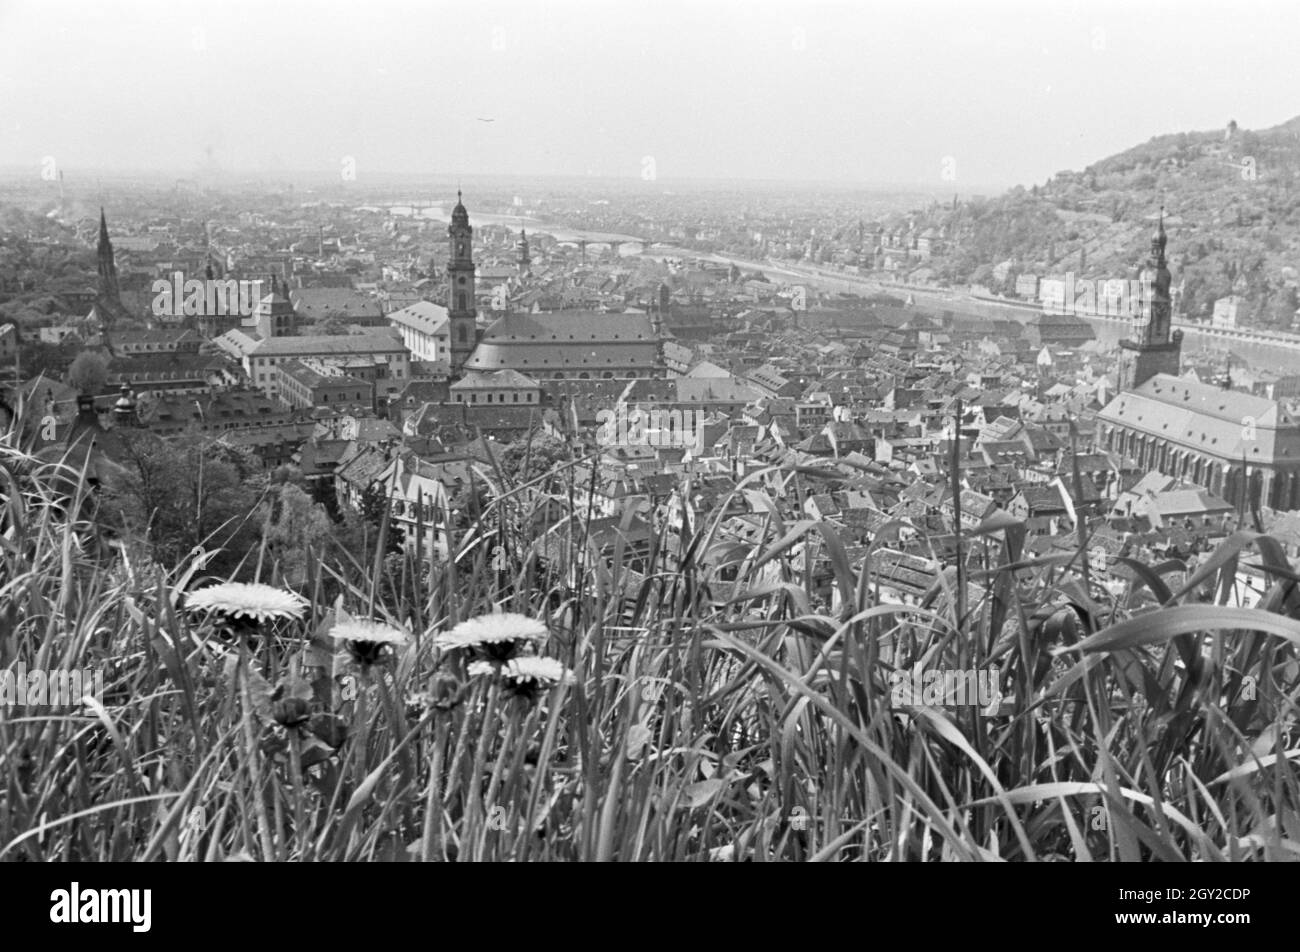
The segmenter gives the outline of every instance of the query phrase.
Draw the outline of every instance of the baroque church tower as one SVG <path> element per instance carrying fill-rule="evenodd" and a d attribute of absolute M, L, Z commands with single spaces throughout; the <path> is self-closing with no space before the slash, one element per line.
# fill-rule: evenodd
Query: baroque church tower
<path fill-rule="evenodd" d="M 1163 373 L 1176 376 L 1180 374 L 1182 331 L 1171 331 L 1172 319 L 1171 277 L 1166 260 L 1167 237 L 1163 223 L 1164 210 L 1162 206 L 1158 227 L 1152 239 L 1150 257 L 1137 273 L 1137 286 L 1140 290 L 1132 328 L 1132 338 L 1120 341 L 1119 388 L 1121 392 L 1135 389 L 1155 375 Z"/>
<path fill-rule="evenodd" d="M 458 189 L 458 202 L 453 210 L 448 231 L 450 242 L 450 256 L 447 268 L 449 282 L 448 309 L 451 367 L 453 373 L 459 373 L 475 349 L 476 343 L 477 312 L 475 306 L 475 277 L 476 269 L 472 256 L 472 229 Z"/>

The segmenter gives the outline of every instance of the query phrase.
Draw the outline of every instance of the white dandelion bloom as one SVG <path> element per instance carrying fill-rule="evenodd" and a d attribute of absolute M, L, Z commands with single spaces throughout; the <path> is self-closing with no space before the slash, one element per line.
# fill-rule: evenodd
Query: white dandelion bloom
<path fill-rule="evenodd" d="M 449 631 L 437 636 L 434 644 L 442 650 L 468 649 L 491 656 L 498 660 L 505 660 L 515 651 L 528 646 L 540 646 L 548 636 L 546 626 L 540 621 L 518 613 L 498 613 L 482 616 L 462 622 Z"/>
<path fill-rule="evenodd" d="M 411 638 L 408 633 L 384 623 L 356 619 L 336 622 L 331 628 L 329 634 L 337 640 L 373 644 L 405 645 Z"/>
<path fill-rule="evenodd" d="M 275 619 L 301 619 L 308 606 L 307 600 L 297 594 L 275 587 L 257 583 L 226 582 L 207 587 L 186 595 L 185 606 L 188 610 L 217 612 L 230 617 L 242 617 L 254 619 L 259 623 Z"/>
<path fill-rule="evenodd" d="M 386 658 L 389 648 L 395 649 L 408 643 L 411 638 L 407 632 L 384 623 L 367 620 L 352 619 L 337 622 L 331 627 L 330 636 L 343 643 L 347 651 L 358 664 L 364 667 L 380 663 Z"/>
<path fill-rule="evenodd" d="M 490 677 L 497 671 L 498 665 L 488 661 L 480 661 L 471 662 L 467 669 L 468 676 L 472 678 L 486 676 Z"/>
<path fill-rule="evenodd" d="M 573 680 L 572 673 L 567 670 L 558 659 L 547 657 L 527 656 L 513 659 L 502 668 L 502 675 L 505 680 L 518 684 L 529 683 L 541 687 L 546 687 L 563 682 L 568 683 Z"/>

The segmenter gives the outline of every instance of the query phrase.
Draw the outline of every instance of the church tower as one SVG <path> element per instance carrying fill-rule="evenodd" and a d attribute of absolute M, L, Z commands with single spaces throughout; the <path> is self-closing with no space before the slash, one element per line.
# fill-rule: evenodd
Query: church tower
<path fill-rule="evenodd" d="M 98 288 L 98 297 L 105 302 L 120 302 L 120 291 L 112 244 L 108 232 L 104 210 L 101 207 L 101 219 L 97 250 Z"/>
<path fill-rule="evenodd" d="M 531 261 L 529 246 L 525 231 L 521 229 L 519 238 L 516 244 L 518 271 L 519 275 L 523 276 L 527 275 L 530 269 Z"/>
<path fill-rule="evenodd" d="M 1152 239 L 1150 256 L 1144 265 L 1138 269 L 1135 285 L 1137 304 L 1133 319 L 1133 337 L 1120 342 L 1119 387 L 1121 392 L 1135 389 L 1155 375 L 1163 373 L 1177 376 L 1180 372 L 1182 331 L 1171 331 L 1172 317 L 1171 278 L 1166 259 L 1167 237 L 1163 223 L 1164 210 L 1162 206 L 1158 227 Z"/>
<path fill-rule="evenodd" d="M 110 353 L 114 353 L 110 335 L 111 329 L 120 322 L 129 322 L 129 315 L 121 301 L 120 289 L 113 248 L 108 233 L 105 213 L 101 206 L 101 218 L 97 249 L 97 262 L 98 280 L 96 301 L 87 317 L 90 324 L 99 330 L 103 344 Z"/>
<path fill-rule="evenodd" d="M 448 231 L 450 242 L 450 256 L 447 268 L 449 283 L 448 308 L 451 366 L 453 373 L 458 373 L 475 350 L 477 315 L 475 305 L 475 267 L 472 257 L 472 229 L 458 189 L 458 202 L 453 210 Z"/>

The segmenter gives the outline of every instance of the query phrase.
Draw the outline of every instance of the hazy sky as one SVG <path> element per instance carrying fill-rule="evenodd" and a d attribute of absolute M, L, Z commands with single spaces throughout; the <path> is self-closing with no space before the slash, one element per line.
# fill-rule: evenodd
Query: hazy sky
<path fill-rule="evenodd" d="M 641 0 L 423 3 L 141 0 L 0 0 L 0 167 L 38 168 L 49 155 L 70 175 L 87 168 L 244 171 L 339 170 L 350 156 L 360 183 L 368 171 L 642 176 L 648 157 L 659 182 L 680 178 L 823 180 L 942 187 L 945 156 L 958 186 L 1033 184 L 1167 132 L 1218 128 L 1234 117 L 1245 128 L 1265 128 L 1300 114 L 1300 6 L 1293 0 L 1159 3 L 1142 0 L 1115 3 L 985 0 L 862 0 L 852 3 Z"/>

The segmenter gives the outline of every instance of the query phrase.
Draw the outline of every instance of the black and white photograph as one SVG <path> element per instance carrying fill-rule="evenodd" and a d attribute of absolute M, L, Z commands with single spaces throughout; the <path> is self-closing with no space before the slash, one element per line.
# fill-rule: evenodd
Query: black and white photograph
<path fill-rule="evenodd" d="M 359 864 L 700 863 L 721 883 L 742 863 L 904 863 L 1092 864 L 1081 930 L 1243 937 L 1269 907 L 1242 865 L 1155 876 L 1151 864 L 1258 864 L 1300 861 L 1300 7 L 1291 2 L 534 0 L 0 0 L 0 865 L 55 878 L 27 919 L 157 934 L 169 877 L 148 864 L 202 865 L 222 890 L 265 864 L 338 864 L 342 884 Z M 119 863 L 154 889 L 117 889 Z"/>

